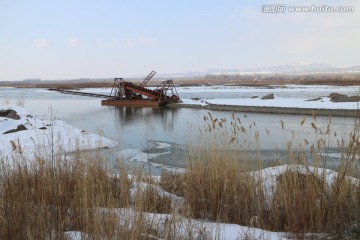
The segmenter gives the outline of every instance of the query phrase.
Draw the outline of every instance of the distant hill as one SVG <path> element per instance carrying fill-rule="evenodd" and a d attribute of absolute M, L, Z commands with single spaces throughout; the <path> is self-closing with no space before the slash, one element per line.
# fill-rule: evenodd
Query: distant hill
<path fill-rule="evenodd" d="M 331 65 L 318 63 L 305 64 L 301 64 L 297 63 L 298 64 L 288 64 L 272 66 L 260 68 L 255 68 L 233 69 L 213 69 L 206 72 L 208 74 L 220 75 L 221 74 L 239 74 L 260 73 L 274 73 L 295 74 L 318 73 L 341 73 L 360 72 L 360 66 L 344 67 L 336 67 Z"/>
<path fill-rule="evenodd" d="M 271 66 L 267 67 L 255 68 L 226 69 L 211 69 L 207 71 L 201 72 L 174 73 L 168 74 L 157 74 L 157 77 L 174 77 L 172 78 L 180 77 L 201 77 L 207 75 L 221 75 L 244 74 L 295 74 L 318 73 L 360 73 L 360 66 L 342 67 L 338 67 L 326 64 L 318 63 L 304 64 L 298 63 L 293 64 L 288 64 Z"/>

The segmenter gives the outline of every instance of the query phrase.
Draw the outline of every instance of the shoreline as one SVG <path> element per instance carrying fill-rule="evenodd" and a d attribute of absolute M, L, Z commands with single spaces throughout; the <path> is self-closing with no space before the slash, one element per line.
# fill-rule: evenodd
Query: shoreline
<path fill-rule="evenodd" d="M 283 107 L 253 106 L 229 105 L 213 104 L 203 105 L 205 106 L 194 104 L 190 104 L 174 103 L 166 105 L 166 107 L 173 108 L 189 108 L 202 109 L 224 111 L 246 112 L 255 113 L 282 114 L 299 115 L 309 115 L 324 116 L 347 117 L 360 117 L 360 110 L 356 109 L 352 110 L 353 109 L 331 109 L 309 108 Z"/>

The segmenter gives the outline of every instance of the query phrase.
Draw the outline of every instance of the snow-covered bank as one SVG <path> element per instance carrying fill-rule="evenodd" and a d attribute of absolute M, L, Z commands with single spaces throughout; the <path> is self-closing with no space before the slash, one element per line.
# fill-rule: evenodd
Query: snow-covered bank
<path fill-rule="evenodd" d="M 238 99 L 210 99 L 206 101 L 210 104 L 227 105 L 252 106 L 275 107 L 300 108 L 304 108 L 327 109 L 348 109 L 353 110 L 359 108 L 359 102 L 339 102 L 335 103 L 330 101 L 329 97 L 322 97 L 317 100 L 302 99 L 300 98 L 296 99 L 292 98 L 288 98 L 276 97 L 276 94 L 274 99 L 266 99 L 266 100 L 258 98 L 252 99 L 254 98 Z"/>
<path fill-rule="evenodd" d="M 304 175 L 311 175 L 318 178 L 322 180 L 327 188 L 325 190 L 330 192 L 332 187 L 338 178 L 338 173 L 335 171 L 329 169 L 313 167 L 314 166 L 296 165 L 290 165 L 286 164 L 280 166 L 267 168 L 257 171 L 249 173 L 250 175 L 256 179 L 261 181 L 267 202 L 271 202 L 273 194 L 276 190 L 276 186 L 280 176 L 288 172 L 295 172 Z M 349 176 L 345 176 L 344 179 L 349 182 L 355 186 L 357 186 L 360 184 L 360 180 L 356 178 Z"/>
<path fill-rule="evenodd" d="M 237 86 L 214 86 L 192 87 L 180 87 L 178 90 L 183 103 L 174 106 L 178 107 L 201 108 L 212 110 L 239 111 L 244 112 L 283 114 L 317 115 L 332 116 L 346 116 L 351 117 L 358 116 L 359 102 L 355 100 L 353 101 L 335 101 L 331 96 L 335 94 L 341 95 L 346 98 L 353 99 L 357 98 L 359 91 L 356 86 L 349 86 L 345 87 L 337 86 L 292 85 L 274 86 L 253 87 Z"/>
<path fill-rule="evenodd" d="M 143 213 L 136 212 L 131 209 L 104 209 L 104 212 L 115 214 L 125 223 L 128 222 L 133 222 L 141 216 L 144 219 L 145 225 L 157 229 L 156 233 L 159 235 L 165 235 L 164 230 L 170 227 L 165 225 L 172 221 L 171 229 L 179 239 L 213 239 L 226 240 L 251 239 L 287 240 L 289 234 L 282 232 L 274 232 L 256 228 L 243 226 L 236 224 L 232 224 L 218 223 L 206 221 L 187 219 L 179 215 L 165 214 Z M 64 232 L 67 238 L 73 240 L 90 239 L 94 237 L 90 234 L 77 231 Z M 151 239 L 166 239 L 148 234 L 144 234 L 144 238 Z"/>
<path fill-rule="evenodd" d="M 97 208 L 96 211 L 100 212 L 104 216 L 109 215 L 118 217 L 117 228 L 122 229 L 130 228 L 131 224 L 141 219 L 142 223 L 147 227 L 154 230 L 155 235 L 151 235 L 144 230 L 143 236 L 152 239 L 165 239 L 166 231 L 171 230 L 179 238 L 186 238 L 191 236 L 191 239 L 219 239 L 223 240 L 242 239 L 269 239 L 273 240 L 298 239 L 290 233 L 286 232 L 278 232 L 270 231 L 254 227 L 257 225 L 257 215 L 254 216 L 254 226 L 243 226 L 238 224 L 224 223 L 211 221 L 207 219 L 194 219 L 188 218 L 178 213 L 177 209 L 181 208 L 183 204 L 186 204 L 186 199 L 175 195 L 166 191 L 156 184 L 158 179 L 152 179 L 154 183 L 150 183 L 145 178 L 137 178 L 133 176 L 129 176 L 133 181 L 131 192 L 131 201 L 135 202 L 137 191 L 144 192 L 149 188 L 156 192 L 160 196 L 170 198 L 173 212 L 174 213 L 166 214 L 143 212 L 139 212 L 131 208 Z M 339 176 L 337 172 L 328 169 L 299 165 L 282 165 L 253 172 L 245 173 L 262 182 L 263 189 L 267 195 L 267 200 L 271 202 L 271 197 L 277 190 L 277 184 L 280 180 L 282 175 L 289 172 L 315 176 L 324 181 L 325 185 L 329 187 L 323 190 L 331 193 L 332 188 Z M 88 233 L 77 231 L 69 231 L 64 234 L 70 239 L 98 238 Z M 304 233 L 304 239 L 325 239 L 328 235 L 320 233 Z M 359 186 L 359 179 L 347 176 L 344 179 L 354 186 Z"/>
<path fill-rule="evenodd" d="M 216 86 L 179 88 L 178 91 L 183 100 L 183 104 L 190 105 L 206 106 L 213 105 L 233 106 L 262 107 L 294 108 L 315 109 L 332 109 L 355 110 L 359 108 L 359 102 L 332 102 L 329 96 L 332 93 L 340 93 L 346 95 L 358 96 L 358 90 L 353 86 L 347 87 L 331 86 L 297 85 L 284 85 L 282 86 L 246 87 L 242 86 L 234 87 L 236 86 Z M 267 95 L 272 95 L 274 99 L 263 99 L 261 98 Z M 195 98 L 186 98 L 190 92 L 193 95 L 199 95 Z"/>
<path fill-rule="evenodd" d="M 182 103 L 170 104 L 166 106 L 171 107 L 203 108 L 204 109 L 226 111 L 248 112 L 259 113 L 284 114 L 307 115 L 330 116 L 351 117 L 358 117 L 359 113 L 358 112 L 360 106 L 359 102 L 333 102 L 327 97 L 321 97 L 315 100 L 311 99 L 301 99 L 276 97 L 275 99 L 248 98 L 226 99 L 182 99 Z"/>
<path fill-rule="evenodd" d="M 86 132 L 74 127 L 63 121 L 54 119 L 46 120 L 39 119 L 31 115 L 31 113 L 21 107 L 5 105 L 0 106 L 0 136 L 0 146 L 1 160 L 8 161 L 17 158 L 22 160 L 31 161 L 38 158 L 42 159 L 47 157 L 51 154 L 71 152 L 78 150 L 82 150 L 117 146 L 118 142 L 95 134 Z"/>
<path fill-rule="evenodd" d="M 359 109 L 359 102 L 332 102 L 329 97 L 320 97 L 316 100 L 312 99 L 300 98 L 290 98 L 278 97 L 275 95 L 274 99 L 262 99 L 258 97 L 254 98 L 234 98 L 208 99 L 200 99 L 196 100 L 192 99 L 183 99 L 183 104 L 191 104 L 205 106 L 212 104 L 213 105 L 245 106 L 266 107 L 296 108 L 301 108 L 324 109 L 341 109 L 354 110 Z"/>

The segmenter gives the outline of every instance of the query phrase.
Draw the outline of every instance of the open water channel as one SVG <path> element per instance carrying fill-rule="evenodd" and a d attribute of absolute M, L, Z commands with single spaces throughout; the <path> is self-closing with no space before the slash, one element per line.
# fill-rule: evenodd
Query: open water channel
<path fill-rule="evenodd" d="M 255 158 L 260 158 L 267 164 L 287 157 L 289 148 L 296 151 L 304 149 L 310 159 L 312 146 L 317 148 L 319 143 L 323 146 L 321 150 L 323 156 L 325 156 L 329 165 L 336 165 L 341 156 L 341 151 L 338 147 L 341 141 L 347 142 L 350 132 L 353 131 L 355 119 L 343 117 L 320 117 L 293 115 L 265 114 L 222 111 L 211 111 L 203 109 L 187 108 L 142 108 L 101 106 L 100 99 L 88 97 L 66 95 L 41 89 L 0 88 L 0 105 L 6 104 L 21 105 L 39 118 L 48 118 L 52 116 L 65 121 L 78 128 L 91 132 L 97 133 L 119 141 L 119 148 L 105 150 L 112 155 L 109 164 L 117 165 L 116 159 L 120 157 L 129 163 L 136 165 L 143 165 L 145 169 L 151 167 L 155 173 L 166 167 L 184 167 L 186 154 L 190 147 L 208 148 L 213 144 L 227 151 L 235 151 L 240 155 L 245 152 Z M 213 95 L 217 98 L 228 98 L 243 97 L 245 94 L 224 92 L 218 91 L 201 93 L 209 98 Z M 179 92 L 181 98 L 188 98 L 199 97 L 199 93 L 184 90 Z"/>

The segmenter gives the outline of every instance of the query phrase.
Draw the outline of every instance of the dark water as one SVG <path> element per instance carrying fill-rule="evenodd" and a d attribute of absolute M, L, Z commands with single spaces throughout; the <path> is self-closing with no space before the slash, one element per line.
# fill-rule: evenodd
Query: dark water
<path fill-rule="evenodd" d="M 322 152 L 327 151 L 329 159 L 336 162 L 339 158 L 338 142 L 343 140 L 347 141 L 354 125 L 354 118 L 336 118 L 304 116 L 230 112 L 222 111 L 210 111 L 201 109 L 179 108 L 142 108 L 101 106 L 100 99 L 95 98 L 65 95 L 55 92 L 51 92 L 41 89 L 16 89 L 6 88 L 0 90 L 0 104 L 22 105 L 36 116 L 43 118 L 54 117 L 68 122 L 73 126 L 118 140 L 120 144 L 119 149 L 107 151 L 117 152 L 126 149 L 137 149 L 143 153 L 164 153 L 150 159 L 151 163 L 163 165 L 183 166 L 187 148 L 195 146 L 208 147 L 214 145 L 229 151 L 245 151 L 249 155 L 256 157 L 260 154 L 261 158 L 269 161 L 280 158 L 288 153 L 289 148 L 296 151 L 304 149 L 308 151 L 313 147 L 318 147 L 319 140 L 323 147 Z M 183 93 L 187 98 L 196 97 L 190 93 Z M 161 147 L 158 143 L 169 143 L 165 147 Z M 136 160 L 132 162 L 144 163 Z"/>

